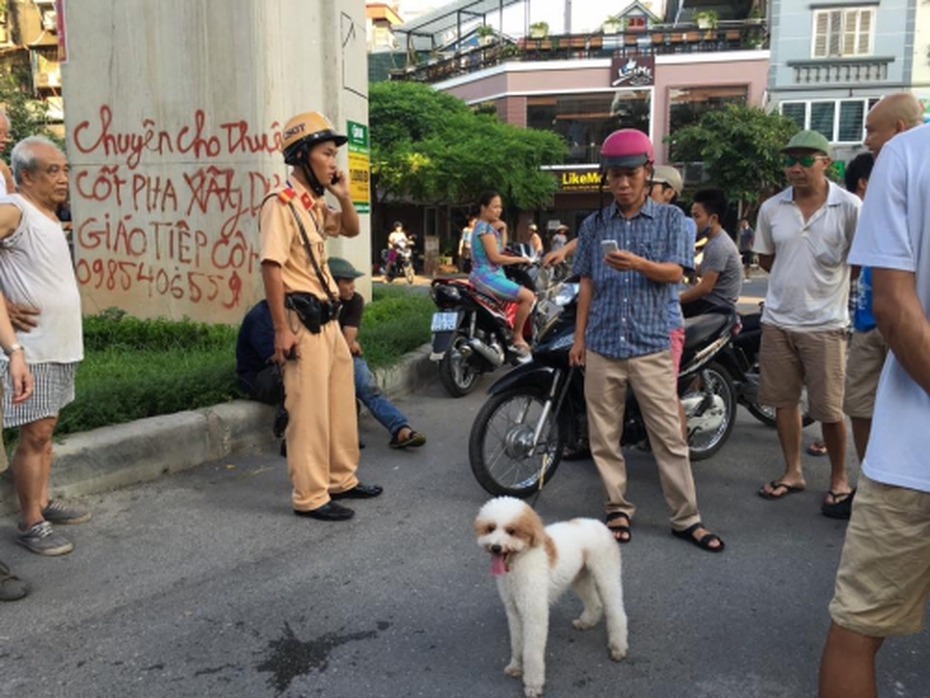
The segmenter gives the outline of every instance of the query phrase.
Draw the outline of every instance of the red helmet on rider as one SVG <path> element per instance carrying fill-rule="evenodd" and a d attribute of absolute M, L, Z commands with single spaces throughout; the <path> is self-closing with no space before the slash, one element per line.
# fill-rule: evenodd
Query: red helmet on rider
<path fill-rule="evenodd" d="M 655 159 L 654 150 L 652 143 L 646 134 L 636 129 L 620 129 L 610 134 L 604 141 L 601 147 L 600 159 L 601 169 L 605 170 L 612 167 L 633 168 L 649 163 L 653 163 Z"/>

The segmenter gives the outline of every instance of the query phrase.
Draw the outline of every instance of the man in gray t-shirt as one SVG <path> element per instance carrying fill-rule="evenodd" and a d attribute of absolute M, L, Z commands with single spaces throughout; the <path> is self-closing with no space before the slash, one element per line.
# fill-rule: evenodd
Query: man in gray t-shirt
<path fill-rule="evenodd" d="M 697 226 L 699 236 L 706 236 L 708 240 L 703 251 L 703 257 L 697 269 L 701 281 L 680 294 L 683 317 L 692 317 L 696 315 L 715 312 L 729 312 L 735 308 L 742 286 L 742 271 L 740 257 L 736 245 L 721 225 L 721 219 L 726 211 L 727 201 L 722 191 L 718 189 L 706 189 L 696 192 L 692 206 L 692 216 Z"/>

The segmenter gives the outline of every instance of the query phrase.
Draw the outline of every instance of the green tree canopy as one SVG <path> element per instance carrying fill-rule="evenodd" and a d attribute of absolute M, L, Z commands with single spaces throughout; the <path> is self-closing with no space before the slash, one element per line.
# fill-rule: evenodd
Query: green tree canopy
<path fill-rule="evenodd" d="M 422 84 L 403 82 L 381 82 L 370 85 L 369 122 L 370 126 L 372 183 L 376 197 L 410 197 L 422 203 L 459 205 L 475 202 L 482 190 L 493 189 L 500 191 L 507 205 L 519 208 L 532 208 L 547 205 L 556 189 L 556 179 L 539 167 L 561 162 L 566 150 L 565 142 L 556 133 L 522 128 L 501 122 L 493 115 L 475 113 L 461 100 Z"/>
<path fill-rule="evenodd" d="M 42 135 L 51 139 L 64 150 L 64 140 L 50 129 L 47 117 L 48 106 L 44 101 L 34 99 L 29 91 L 31 77 L 28 71 L 19 69 L 0 76 L 0 105 L 5 111 L 10 124 L 9 137 L 9 144 L 2 156 L 8 163 L 13 145 L 24 138 L 33 135 Z"/>
<path fill-rule="evenodd" d="M 763 201 L 784 186 L 785 182 L 779 150 L 799 128 L 793 120 L 775 113 L 768 113 L 758 108 L 731 104 L 722 110 L 705 113 L 697 123 L 680 129 L 666 138 L 671 145 L 671 159 L 676 162 L 702 162 L 713 185 L 723 189 L 731 200 L 744 203 L 743 215 L 749 218 Z"/>

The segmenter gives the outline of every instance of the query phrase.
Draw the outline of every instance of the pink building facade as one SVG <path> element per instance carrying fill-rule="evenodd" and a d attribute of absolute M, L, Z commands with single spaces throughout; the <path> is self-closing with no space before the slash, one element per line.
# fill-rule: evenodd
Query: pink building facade
<path fill-rule="evenodd" d="M 553 227 L 561 220 L 576 229 L 576 224 L 600 205 L 597 178 L 591 175 L 597 168 L 600 141 L 615 128 L 636 127 L 648 134 L 655 145 L 657 164 L 670 163 L 666 137 L 674 137 L 675 130 L 696 121 L 703 113 L 733 103 L 763 106 L 769 67 L 769 50 L 741 50 L 703 53 L 679 53 L 655 56 L 508 62 L 433 84 L 435 88 L 459 97 L 471 105 L 493 104 L 499 117 L 508 123 L 556 131 L 564 137 L 570 151 L 564 165 L 553 169 L 560 186 L 553 209 L 535 217 L 540 225 Z M 697 184 L 700 170 L 684 167 L 686 183 Z"/>

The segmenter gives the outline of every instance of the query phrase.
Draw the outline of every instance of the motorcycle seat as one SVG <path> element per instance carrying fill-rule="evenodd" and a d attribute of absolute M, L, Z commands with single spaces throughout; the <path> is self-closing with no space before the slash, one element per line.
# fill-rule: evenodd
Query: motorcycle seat
<path fill-rule="evenodd" d="M 718 336 L 729 327 L 733 326 L 734 318 L 733 314 L 727 313 L 709 313 L 685 319 L 685 349 L 690 350 L 707 343 Z"/>

